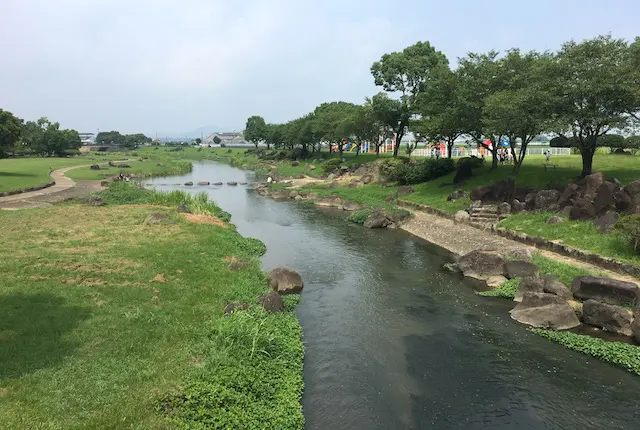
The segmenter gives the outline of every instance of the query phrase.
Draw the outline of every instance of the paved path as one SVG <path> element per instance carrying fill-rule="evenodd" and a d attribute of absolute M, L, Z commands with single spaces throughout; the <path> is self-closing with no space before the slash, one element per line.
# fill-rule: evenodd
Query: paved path
<path fill-rule="evenodd" d="M 101 189 L 100 181 L 81 181 L 77 183 L 73 180 L 65 176 L 65 173 L 72 169 L 84 167 L 88 167 L 91 165 L 81 165 L 77 166 L 67 167 L 56 170 L 50 173 L 51 179 L 57 183 L 50 187 L 35 191 L 8 196 L 0 197 L 0 209 L 9 210 L 25 209 L 51 206 L 52 203 L 63 201 L 71 198 L 90 194 Z"/>
<path fill-rule="evenodd" d="M 629 276 L 606 270 L 600 267 L 546 250 L 541 250 L 491 233 L 468 225 L 456 224 L 451 220 L 436 215 L 423 212 L 415 211 L 414 216 L 410 221 L 400 227 L 408 232 L 443 248 L 459 256 L 477 249 L 501 251 L 513 249 L 528 249 L 533 252 L 535 251 L 546 257 L 597 272 L 603 273 L 612 278 L 640 283 L 640 280 Z"/>

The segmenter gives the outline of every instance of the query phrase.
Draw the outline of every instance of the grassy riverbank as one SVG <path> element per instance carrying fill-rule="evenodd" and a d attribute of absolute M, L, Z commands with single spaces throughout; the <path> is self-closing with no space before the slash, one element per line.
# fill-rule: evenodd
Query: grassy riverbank
<path fill-rule="evenodd" d="M 67 429 L 114 428 L 262 428 L 301 429 L 304 423 L 300 406 L 303 352 L 300 328 L 293 310 L 297 298 L 287 298 L 288 313 L 266 314 L 258 305 L 258 296 L 268 288 L 257 257 L 265 250 L 262 242 L 242 237 L 231 224 L 224 223 L 225 213 L 202 197 L 191 197 L 178 192 L 163 194 L 137 189 L 126 183 L 116 183 L 103 194 L 104 207 L 67 204 L 45 209 L 0 212 L 0 271 L 4 276 L 0 288 L 0 420 L 3 428 L 63 428 Z M 251 305 L 250 310 L 223 317 L 224 306 L 230 301 L 245 301 Z M 231 259 L 247 260 L 247 267 L 233 271 L 227 267 Z M 199 216 L 185 215 L 175 209 L 183 201 Z M 163 213 L 158 222 L 150 222 L 150 215 Z"/>

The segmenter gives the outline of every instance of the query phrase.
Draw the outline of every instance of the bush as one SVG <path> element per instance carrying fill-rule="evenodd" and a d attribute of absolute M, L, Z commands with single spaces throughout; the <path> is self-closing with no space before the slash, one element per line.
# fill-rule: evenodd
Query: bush
<path fill-rule="evenodd" d="M 395 168 L 389 175 L 389 179 L 396 181 L 401 185 L 422 183 L 447 175 L 455 170 L 455 164 L 452 159 L 445 158 L 439 159 L 431 159 L 419 162 L 404 163 Z"/>
<path fill-rule="evenodd" d="M 462 157 L 457 160 L 456 165 L 458 167 L 465 163 L 469 163 L 472 167 L 473 168 L 477 168 L 483 166 L 484 162 L 485 161 L 481 158 L 475 156 L 471 156 L 469 157 Z"/>
<path fill-rule="evenodd" d="M 328 160 L 324 163 L 324 172 L 328 174 L 337 172 L 341 165 L 341 160 L 337 158 L 333 158 Z"/>
<path fill-rule="evenodd" d="M 353 212 L 348 218 L 348 221 L 351 222 L 358 224 L 364 224 L 365 220 L 373 213 L 373 210 L 368 208 L 369 209 L 364 209 Z"/>
<path fill-rule="evenodd" d="M 635 215 L 626 216 L 621 218 L 616 222 L 615 226 L 615 230 L 619 231 L 628 238 L 630 242 L 632 247 L 635 251 L 640 253 L 640 214 L 633 214 Z"/>
<path fill-rule="evenodd" d="M 407 161 L 406 159 L 400 157 L 396 158 L 390 158 L 383 161 L 380 166 L 380 172 L 382 176 L 389 180 L 397 181 L 396 177 L 396 173 Z"/>

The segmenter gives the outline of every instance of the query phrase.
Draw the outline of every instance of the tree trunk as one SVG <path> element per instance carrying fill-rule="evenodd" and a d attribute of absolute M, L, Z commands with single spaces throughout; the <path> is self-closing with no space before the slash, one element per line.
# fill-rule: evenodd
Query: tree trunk
<path fill-rule="evenodd" d="M 400 147 L 401 141 L 404 134 L 404 132 L 400 132 L 396 133 L 396 138 L 394 147 L 393 156 L 395 159 L 398 155 L 398 152 Z"/>
<path fill-rule="evenodd" d="M 447 156 L 450 160 L 452 157 L 452 147 L 453 149 L 455 139 L 448 138 L 447 143 Z"/>
<path fill-rule="evenodd" d="M 376 145 L 376 158 L 378 158 L 380 153 L 379 150 L 380 152 L 380 147 L 382 143 L 383 142 L 378 142 Z"/>
<path fill-rule="evenodd" d="M 582 167 L 581 178 L 591 174 L 593 165 L 593 158 L 595 153 L 597 136 L 593 135 L 587 137 L 587 141 L 582 144 L 581 152 L 582 160 Z"/>

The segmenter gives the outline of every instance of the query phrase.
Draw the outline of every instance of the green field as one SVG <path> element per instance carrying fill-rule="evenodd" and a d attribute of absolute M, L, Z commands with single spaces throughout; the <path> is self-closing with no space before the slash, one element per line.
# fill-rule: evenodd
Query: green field
<path fill-rule="evenodd" d="M 141 160 L 140 159 L 125 161 L 131 168 L 125 168 L 111 167 L 106 163 L 99 163 L 101 170 L 92 170 L 88 167 L 83 167 L 71 170 L 64 175 L 74 180 L 99 180 L 118 175 L 121 172 L 127 174 L 132 174 L 140 176 L 151 176 L 177 174 L 181 174 L 190 171 L 191 165 L 188 161 L 151 159 Z"/>
<path fill-rule="evenodd" d="M 301 429 L 304 425 L 300 403 L 303 353 L 300 329 L 293 308 L 298 297 L 287 297 L 288 312 L 268 315 L 257 305 L 258 296 L 268 288 L 257 257 L 265 251 L 262 242 L 240 236 L 233 225 L 220 224 L 228 216 L 201 197 L 190 198 L 178 192 L 163 195 L 134 188 L 127 183 L 114 183 L 103 196 L 106 206 L 60 205 L 53 208 L 0 212 L 0 423 L 2 428 L 77 429 L 128 428 L 132 429 L 215 428 L 260 428 Z M 222 317 L 226 303 L 237 300 L 249 302 L 251 309 Z M 182 201 L 202 215 L 191 218 L 175 209 Z M 228 267 L 232 259 L 246 260 L 249 266 L 232 271 Z M 168 218 L 157 223 L 145 222 L 149 214 L 165 213 Z"/>
<path fill-rule="evenodd" d="M 0 159 L 0 192 L 10 191 L 30 187 L 42 185 L 50 182 L 51 180 L 49 176 L 50 170 L 77 165 L 93 163 L 88 158 L 16 158 L 14 159 Z"/>

